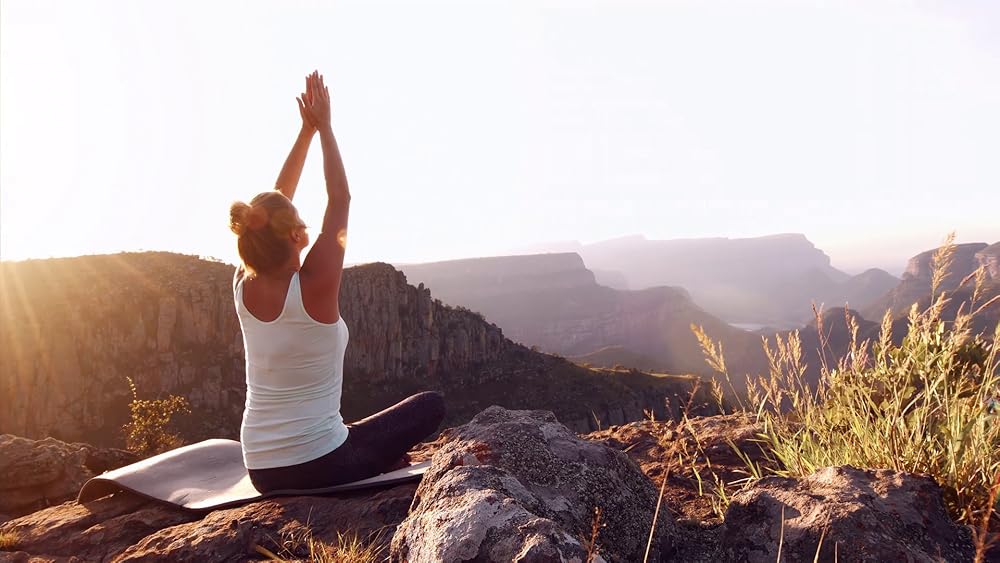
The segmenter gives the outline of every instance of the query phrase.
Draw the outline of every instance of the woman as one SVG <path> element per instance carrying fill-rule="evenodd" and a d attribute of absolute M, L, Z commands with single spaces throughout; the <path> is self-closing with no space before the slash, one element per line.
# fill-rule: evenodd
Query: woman
<path fill-rule="evenodd" d="M 359 480 L 379 474 L 401 462 L 409 448 L 435 431 L 445 415 L 442 395 L 431 392 L 417 394 L 388 409 L 354 424 L 345 425 L 340 412 L 344 356 L 349 334 L 338 305 L 345 249 L 350 197 L 345 172 L 332 130 L 329 94 L 321 75 L 315 72 L 306 78 L 307 89 L 297 100 L 303 122 L 301 130 L 280 173 L 274 191 L 259 194 L 248 203 L 236 202 L 230 208 L 230 227 L 238 237 L 238 248 L 242 263 L 234 277 L 234 299 L 245 342 L 247 394 L 241 432 L 244 460 L 253 484 L 261 491 L 319 488 Z M 328 199 L 320 235 L 302 263 L 299 256 L 310 240 L 306 228 L 292 202 L 311 139 L 318 130 L 321 142 Z"/>

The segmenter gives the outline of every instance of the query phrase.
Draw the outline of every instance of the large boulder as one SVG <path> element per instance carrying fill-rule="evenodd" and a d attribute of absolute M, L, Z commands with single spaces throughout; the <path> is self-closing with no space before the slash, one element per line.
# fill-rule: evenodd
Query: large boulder
<path fill-rule="evenodd" d="M 582 440 L 557 421 L 549 411 L 511 411 L 496 406 L 486 409 L 465 425 L 445 432 L 443 447 L 434 455 L 432 466 L 422 479 L 409 514 L 393 536 L 390 557 L 392 561 L 429 561 L 456 562 L 469 560 L 502 562 L 521 561 L 587 561 L 596 509 L 600 509 L 601 517 L 596 542 L 597 555 L 592 561 L 642 561 L 657 504 L 657 489 L 625 453 L 598 443 Z M 650 560 L 656 560 L 669 550 L 673 521 L 667 510 L 660 511 Z"/>
<path fill-rule="evenodd" d="M 310 541 L 336 546 L 339 534 L 358 537 L 362 542 L 375 544 L 381 553 L 385 553 L 395 527 L 407 513 L 416 485 L 411 483 L 379 491 L 367 491 L 334 497 L 287 497 L 259 502 L 236 508 L 211 512 L 201 520 L 164 528 L 147 536 L 120 554 L 115 560 L 121 562 L 143 562 L 160 561 L 173 563 L 214 561 L 244 561 L 251 557 L 259 557 L 258 545 L 283 557 L 295 559 L 310 556 Z"/>
<path fill-rule="evenodd" d="M 134 454 L 121 450 L 98 448 L 85 444 L 70 444 L 51 438 L 36 441 L 3 433 L 0 437 L 0 514 L 19 516 L 75 497 L 83 483 L 98 473 L 134 462 L 138 459 Z"/>
<path fill-rule="evenodd" d="M 940 487 L 929 477 L 890 470 L 867 470 L 845 466 L 824 468 L 807 477 L 796 479 L 773 477 L 763 479 L 749 489 L 734 496 L 726 514 L 720 540 L 719 560 L 753 563 L 771 563 L 777 560 L 780 543 L 782 561 L 791 562 L 813 562 L 818 548 L 820 561 L 860 562 L 881 561 L 934 562 L 960 562 L 973 560 L 973 547 L 968 530 L 954 523 L 945 510 Z"/>
<path fill-rule="evenodd" d="M 75 556 L 84 561 L 239 562 L 261 558 L 258 546 L 278 555 L 294 559 L 309 557 L 310 540 L 336 545 L 339 533 L 375 543 L 385 554 L 396 525 L 405 517 L 416 488 L 416 484 L 409 483 L 377 491 L 364 491 L 332 497 L 289 497 L 272 499 L 201 515 L 157 504 L 127 493 L 117 494 L 82 505 L 70 501 L 0 525 L 0 532 L 15 538 L 11 549 L 37 557 L 62 559 Z M 5 556 L 0 549 L 0 562 Z"/>
<path fill-rule="evenodd" d="M 56 558 L 77 557 L 84 561 L 97 561 L 108 560 L 148 535 L 159 530 L 197 519 L 198 515 L 152 503 L 135 495 L 122 493 L 80 505 L 74 501 L 47 508 L 0 525 L 0 533 L 14 539 L 8 548 L 37 557 Z"/>

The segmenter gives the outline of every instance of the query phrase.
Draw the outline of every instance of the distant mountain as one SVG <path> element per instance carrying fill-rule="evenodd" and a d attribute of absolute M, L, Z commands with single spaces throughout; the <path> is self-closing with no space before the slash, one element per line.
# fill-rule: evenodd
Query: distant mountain
<path fill-rule="evenodd" d="M 761 337 L 787 336 L 791 330 L 799 330 L 808 379 L 815 379 L 822 361 L 816 321 L 812 311 L 791 329 L 763 328 L 751 332 L 731 326 L 697 305 L 689 292 L 677 287 L 655 287 L 638 290 L 620 290 L 600 285 L 576 253 L 549 254 L 482 258 L 400 266 L 411 282 L 428 286 L 447 303 L 478 311 L 518 342 L 571 358 L 575 362 L 605 367 L 622 366 L 652 371 L 713 376 L 689 327 L 693 324 L 702 326 L 711 339 L 722 344 L 728 366 L 738 390 L 747 373 L 765 373 L 768 367 L 761 346 Z M 921 255 L 912 260 L 910 276 L 901 282 L 882 270 L 872 269 L 855 276 L 835 275 L 836 281 L 822 267 L 799 271 L 795 280 L 771 280 L 777 298 L 805 300 L 810 295 L 826 295 L 823 314 L 827 361 L 834 361 L 844 353 L 851 340 L 845 315 L 853 316 L 859 327 L 859 340 L 876 338 L 881 316 L 860 315 L 856 307 L 845 310 L 845 303 L 866 303 L 889 295 L 907 307 L 917 301 L 925 308 L 930 297 L 907 289 L 927 276 L 919 265 L 928 261 Z M 966 258 L 967 250 L 959 247 L 955 257 L 959 280 L 971 271 L 973 263 L 996 264 L 996 244 L 984 253 L 987 245 L 976 245 L 971 249 L 974 260 Z M 1000 306 L 999 302 L 977 320 L 976 330 L 991 330 Z M 906 332 L 906 319 L 896 316 L 892 331 L 897 342 Z M 957 292 L 944 317 L 953 319 L 956 307 L 969 295 Z M 986 291 L 992 295 L 996 284 L 988 279 Z M 638 240 L 616 241 L 627 246 Z M 885 290 L 899 284 L 904 290 Z"/>
<path fill-rule="evenodd" d="M 980 267 L 984 268 L 985 280 L 977 304 L 982 304 L 1000 294 L 1000 243 L 970 243 L 955 245 L 951 259 L 951 266 L 941 283 L 939 290 L 948 292 L 951 301 L 945 311 L 945 319 L 954 318 L 959 305 L 971 300 L 974 282 L 973 276 Z M 917 303 L 920 308 L 926 308 L 931 301 L 933 258 L 938 249 L 931 249 L 914 256 L 909 260 L 901 281 L 894 287 L 861 311 L 866 320 L 880 321 L 886 310 L 891 310 L 894 318 L 905 317 L 913 303 Z M 991 332 L 1000 317 L 1000 301 L 980 314 L 975 320 L 974 330 Z"/>
<path fill-rule="evenodd" d="M 574 253 L 552 253 L 538 255 L 506 256 L 464 259 L 418 264 L 395 264 L 397 268 L 405 274 L 410 283 L 422 283 L 432 289 L 437 297 L 450 304 L 471 307 L 472 301 L 525 291 L 554 290 L 582 287 L 591 287 L 596 285 L 594 273 L 586 268 L 578 255 Z M 492 320 L 496 319 L 495 315 L 486 314 Z"/>
<path fill-rule="evenodd" d="M 904 315 L 912 304 L 929 296 L 932 288 L 932 259 L 938 249 L 932 249 L 920 253 L 909 260 L 901 280 L 878 299 L 867 305 L 862 312 L 866 319 L 879 320 L 887 309 L 891 310 L 894 316 Z M 964 278 L 970 275 L 979 267 L 989 262 L 988 256 L 996 256 L 1000 243 L 990 246 L 985 243 L 956 244 L 952 258 L 952 266 L 947 275 L 942 281 L 940 289 L 950 291 L 956 289 Z M 989 248 L 993 248 L 992 252 L 983 252 Z"/>
<path fill-rule="evenodd" d="M 887 289 L 893 287 L 899 283 L 899 279 L 881 269 L 871 268 L 844 281 L 837 290 L 839 295 L 843 297 L 843 301 L 856 307 L 861 307 L 871 303 L 882 296 Z M 836 305 L 843 305 L 844 303 L 835 303 L 835 298 L 830 298 L 829 302 Z"/>
<path fill-rule="evenodd" d="M 800 234 L 782 234 L 762 237 L 739 239 L 716 238 L 663 240 L 649 240 L 640 235 L 577 246 L 576 250 L 591 270 L 620 272 L 630 289 L 639 289 L 661 286 L 678 286 L 686 289 L 698 305 L 713 315 L 731 323 L 754 324 L 788 328 L 800 326 L 810 319 L 813 302 L 829 307 L 863 307 L 896 285 L 897 279 L 883 270 L 870 270 L 856 276 L 851 276 L 831 266 L 829 257 Z M 560 243 L 563 248 L 571 247 L 571 243 Z"/>
<path fill-rule="evenodd" d="M 727 354 L 734 364 L 756 369 L 764 368 L 764 358 L 759 345 L 759 336 L 733 327 L 701 309 L 684 289 L 673 287 L 656 287 L 639 290 L 620 290 L 600 285 L 576 253 L 491 257 L 399 266 L 410 282 L 427 286 L 446 303 L 480 312 L 503 329 L 505 334 L 516 341 L 581 361 L 608 367 L 618 364 L 674 373 L 709 374 L 698 343 L 690 328 L 692 324 L 703 326 L 715 337 L 725 341 Z"/>

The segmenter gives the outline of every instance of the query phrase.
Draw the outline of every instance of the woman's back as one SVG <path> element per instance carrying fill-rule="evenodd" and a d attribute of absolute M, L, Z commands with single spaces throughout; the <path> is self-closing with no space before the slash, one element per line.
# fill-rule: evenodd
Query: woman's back
<path fill-rule="evenodd" d="M 293 465 L 314 459 L 336 449 L 346 439 L 348 431 L 340 414 L 341 391 L 343 379 L 343 360 L 350 334 L 342 318 L 333 323 L 320 323 L 309 316 L 303 304 L 299 272 L 293 272 L 289 281 L 282 309 L 273 320 L 261 320 L 248 309 L 244 297 L 246 279 L 238 280 L 233 291 L 243 335 L 246 357 L 247 396 L 241 432 L 245 463 L 250 470 Z"/>
<path fill-rule="evenodd" d="M 234 286 L 234 298 L 244 338 L 246 357 L 247 396 L 241 433 L 245 462 L 251 482 L 260 491 L 319 488 L 369 478 L 403 462 L 409 448 L 432 433 L 443 420 L 445 409 L 443 396 L 433 392 L 422 392 L 347 427 L 340 413 L 344 355 L 349 337 L 338 303 L 344 261 L 351 195 L 331 122 L 329 91 L 316 71 L 306 78 L 307 92 L 297 99 L 303 126 L 277 179 L 274 191 L 258 194 L 248 203 L 234 202 L 230 208 L 230 228 L 237 237 L 237 246 L 242 262 Z M 302 262 L 301 254 L 309 245 L 309 233 L 292 202 L 311 139 L 316 132 L 321 139 L 327 200 L 320 234 Z"/>

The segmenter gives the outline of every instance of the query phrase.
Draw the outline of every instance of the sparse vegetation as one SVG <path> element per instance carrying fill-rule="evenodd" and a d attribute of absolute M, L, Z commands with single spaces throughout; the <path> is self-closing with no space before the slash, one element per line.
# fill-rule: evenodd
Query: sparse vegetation
<path fill-rule="evenodd" d="M 868 468 L 884 468 L 931 475 L 943 489 L 946 506 L 956 520 L 976 528 L 979 557 L 985 552 L 989 527 L 996 528 L 997 492 L 1000 487 L 1000 421 L 993 409 L 1000 394 L 1000 324 L 989 334 L 974 334 L 971 329 L 973 317 L 997 299 L 981 303 L 982 271 L 966 280 L 975 284 L 969 300 L 961 305 L 953 321 L 945 321 L 941 313 L 949 303 L 949 295 L 938 290 L 950 265 L 952 238 L 935 254 L 931 305 L 920 311 L 915 304 L 908 313 L 908 333 L 900 340 L 893 340 L 891 312 L 886 311 L 877 341 L 859 340 L 857 321 L 846 313 L 850 344 L 842 358 L 828 359 L 821 314 L 816 312 L 821 351 L 820 380 L 813 386 L 806 382 L 801 341 L 798 332 L 763 342 L 770 366 L 767 376 L 747 377 L 747 399 L 741 406 L 756 416 L 764 428 L 761 439 L 777 464 L 773 472 L 785 476 L 804 476 L 826 466 L 850 465 Z M 700 328 L 694 328 L 710 366 L 728 377 L 722 352 Z"/>
<path fill-rule="evenodd" d="M 15 532 L 5 531 L 0 532 L 0 551 L 13 551 L 17 548 L 18 538 Z"/>
<path fill-rule="evenodd" d="M 473 315 L 475 317 L 481 321 L 486 322 L 486 318 L 481 312 L 475 311 L 467 307 L 460 305 L 458 305 L 453 308 L 458 311 Z"/>
<path fill-rule="evenodd" d="M 171 395 L 165 399 L 139 399 L 136 387 L 132 379 L 127 378 L 133 398 L 130 404 L 130 420 L 122 427 L 125 433 L 127 449 L 140 455 L 146 457 L 158 454 L 182 446 L 184 441 L 177 435 L 168 430 L 172 417 L 178 413 L 191 413 L 188 401 L 183 397 Z"/>
<path fill-rule="evenodd" d="M 316 539 L 310 529 L 306 528 L 303 533 L 289 536 L 283 541 L 280 550 L 280 555 L 260 545 L 254 545 L 255 551 L 272 561 L 301 561 L 304 556 L 310 563 L 375 563 L 383 560 L 383 546 L 375 541 L 362 541 L 357 534 L 338 532 L 336 542 L 329 544 Z"/>
<path fill-rule="evenodd" d="M 721 522 L 733 496 L 738 491 L 748 487 L 762 476 L 762 468 L 753 462 L 750 457 L 729 441 L 730 446 L 748 468 L 738 472 L 742 477 L 728 481 L 725 472 L 720 473 L 707 452 L 697 432 L 692 428 L 691 417 L 696 415 L 694 401 L 699 385 L 695 386 L 686 404 L 681 406 L 681 419 L 677 427 L 678 438 L 672 438 L 665 442 L 661 442 L 666 450 L 670 452 L 665 461 L 667 475 L 674 474 L 689 476 L 697 487 L 698 495 L 708 500 L 714 517 Z M 710 394 L 722 413 L 726 411 L 719 386 L 711 380 L 708 384 Z"/>

